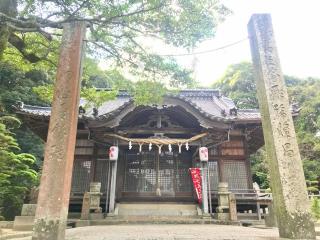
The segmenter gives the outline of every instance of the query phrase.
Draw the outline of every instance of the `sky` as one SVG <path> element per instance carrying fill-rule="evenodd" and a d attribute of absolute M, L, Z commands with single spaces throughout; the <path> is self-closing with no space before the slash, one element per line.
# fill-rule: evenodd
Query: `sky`
<path fill-rule="evenodd" d="M 233 14 L 227 17 L 225 21 L 218 26 L 216 34 L 213 39 L 202 42 L 194 49 L 194 53 L 206 51 L 222 47 L 239 41 L 245 39 L 239 43 L 221 50 L 198 55 L 175 57 L 182 66 L 193 69 L 196 80 L 203 86 L 209 86 L 215 81 L 221 78 L 229 65 L 239 63 L 243 61 L 251 61 L 251 55 L 247 29 L 247 25 L 252 14 L 257 13 L 270 13 L 272 18 L 276 41 L 282 69 L 284 74 L 303 78 L 308 77 L 320 77 L 320 15 L 319 11 L 320 7 L 320 0 L 222 0 L 220 1 L 233 11 Z M 162 42 L 159 42 L 155 39 L 149 39 L 143 38 L 143 44 L 153 52 L 161 55 L 174 54 L 182 54 L 187 53 L 186 50 L 174 48 L 166 45 Z M 107 68 L 107 63 L 103 61 L 99 65 L 104 69 Z"/>
<path fill-rule="evenodd" d="M 247 37 L 247 24 L 250 18 L 253 13 L 270 13 L 272 18 L 276 41 L 277 46 L 282 68 L 284 74 L 300 77 L 320 77 L 320 13 L 319 15 L 320 4 L 320 0 L 223 0 L 222 2 L 234 12 L 218 27 L 215 39 L 202 42 L 193 52 L 204 51 L 221 47 L 238 41 Z M 222 76 L 228 65 L 238 63 L 242 61 L 251 61 L 251 55 L 250 51 L 249 40 L 245 40 L 240 43 L 222 50 L 200 55 L 185 57 L 176 57 L 179 63 L 187 67 L 194 66 L 195 76 L 201 85 L 207 86 L 211 84 Z M 162 54 L 182 53 L 182 51 L 166 48 L 161 50 Z"/>

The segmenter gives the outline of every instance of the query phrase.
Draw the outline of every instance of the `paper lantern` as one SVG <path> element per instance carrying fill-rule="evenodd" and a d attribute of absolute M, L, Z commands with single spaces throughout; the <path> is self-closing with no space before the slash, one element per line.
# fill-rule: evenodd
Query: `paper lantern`
<path fill-rule="evenodd" d="M 200 161 L 208 161 L 208 148 L 206 147 L 200 147 L 199 150 L 199 155 Z"/>
<path fill-rule="evenodd" d="M 109 150 L 109 160 L 113 161 L 117 161 L 118 157 L 119 150 L 117 146 L 111 146 Z"/>

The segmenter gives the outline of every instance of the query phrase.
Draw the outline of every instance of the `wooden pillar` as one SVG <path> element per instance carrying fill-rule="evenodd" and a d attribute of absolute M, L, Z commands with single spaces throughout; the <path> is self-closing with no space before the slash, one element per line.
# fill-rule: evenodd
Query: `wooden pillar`
<path fill-rule="evenodd" d="M 256 14 L 252 16 L 248 26 L 252 57 L 254 66 L 257 85 L 257 92 L 262 119 L 262 124 L 268 159 L 271 179 L 271 184 L 273 196 L 278 222 L 280 237 L 284 238 L 299 239 L 315 239 L 315 233 L 314 224 L 310 212 L 310 203 L 308 198 L 304 174 L 292 118 L 289 106 L 288 96 L 282 72 L 275 42 L 270 14 Z"/>
<path fill-rule="evenodd" d="M 86 27 L 86 23 L 82 22 L 65 23 L 60 51 L 59 64 L 57 71 L 51 115 L 46 146 L 38 199 L 32 240 L 63 240 L 65 236 L 65 231 L 68 211 L 70 191 L 74 156 L 78 116 L 78 109 L 80 94 L 80 83 L 82 64 L 82 56 L 84 45 L 84 39 Z"/>
<path fill-rule="evenodd" d="M 91 171 L 90 180 L 92 182 L 96 182 L 97 180 L 96 172 L 97 168 L 98 149 L 98 147 L 96 143 L 94 143 L 93 149 L 93 153 L 91 157 L 91 166 L 90 173 Z"/>
<path fill-rule="evenodd" d="M 252 173 L 251 164 L 249 156 L 248 145 L 247 139 L 244 137 L 242 137 L 243 147 L 244 149 L 245 161 L 247 176 L 248 189 L 252 189 L 253 187 L 253 178 Z"/>

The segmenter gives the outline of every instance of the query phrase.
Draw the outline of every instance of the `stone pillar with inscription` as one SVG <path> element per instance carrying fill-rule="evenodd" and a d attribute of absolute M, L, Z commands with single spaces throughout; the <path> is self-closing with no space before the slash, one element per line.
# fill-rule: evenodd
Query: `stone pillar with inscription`
<path fill-rule="evenodd" d="M 77 128 L 78 114 L 78 109 L 80 94 L 80 81 L 82 69 L 82 58 L 86 26 L 86 22 L 72 22 L 64 24 L 64 28 L 60 50 L 59 63 L 57 71 L 57 76 L 55 84 L 53 101 L 47 139 L 39 192 L 32 240 L 61 240 L 65 239 L 65 232 L 67 220 L 74 154 Z"/>
<path fill-rule="evenodd" d="M 278 223 L 280 237 L 294 239 L 315 239 L 315 233 L 314 224 L 310 212 L 310 203 L 308 198 L 304 174 L 292 118 L 286 87 L 281 69 L 272 26 L 271 17 L 269 14 L 254 14 L 249 22 L 248 27 L 252 56 L 257 86 L 257 92 L 262 119 L 262 123 L 264 136 L 268 159 L 273 197 Z"/>

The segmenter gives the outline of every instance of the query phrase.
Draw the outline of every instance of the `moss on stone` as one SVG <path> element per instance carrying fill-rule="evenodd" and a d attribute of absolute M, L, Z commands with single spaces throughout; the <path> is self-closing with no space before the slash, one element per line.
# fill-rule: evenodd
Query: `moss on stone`
<path fill-rule="evenodd" d="M 57 240 L 64 239 L 64 229 L 63 231 L 59 231 L 59 229 L 62 229 L 61 226 L 65 229 L 65 224 L 63 224 L 58 220 L 50 220 L 40 219 L 36 221 L 34 225 L 33 232 L 32 240 Z"/>

